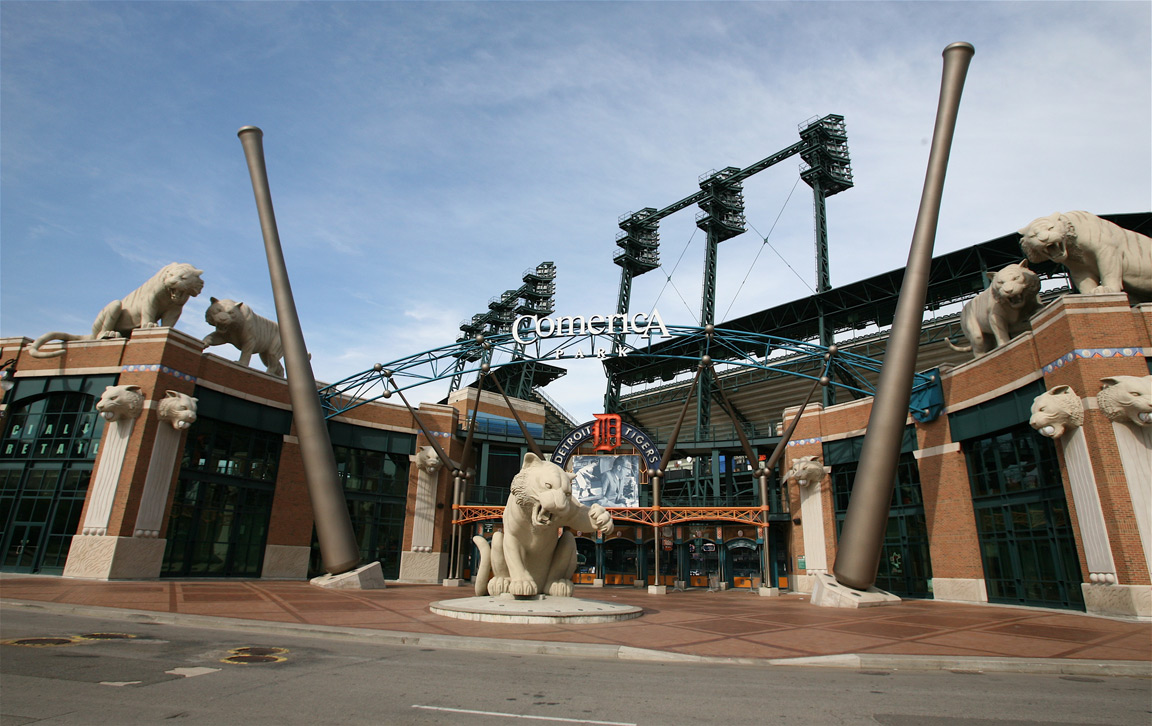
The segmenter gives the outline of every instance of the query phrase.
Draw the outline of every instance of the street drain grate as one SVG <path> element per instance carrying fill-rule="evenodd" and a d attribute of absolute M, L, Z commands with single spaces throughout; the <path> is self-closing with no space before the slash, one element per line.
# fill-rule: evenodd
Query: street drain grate
<path fill-rule="evenodd" d="M 120 633 L 107 633 L 99 632 L 97 633 L 88 633 L 79 635 L 78 637 L 85 640 L 120 640 L 137 638 L 138 636 L 132 634 Z"/>
<path fill-rule="evenodd" d="M 288 660 L 280 654 L 288 653 L 288 649 L 273 647 L 243 647 L 230 650 L 231 655 L 223 659 L 222 662 L 242 665 L 282 662 Z"/>
<path fill-rule="evenodd" d="M 26 647 L 48 647 L 74 645 L 78 642 L 74 638 L 60 637 L 32 637 L 30 638 L 25 638 L 1 641 L 4 643 L 2 644 Z"/>

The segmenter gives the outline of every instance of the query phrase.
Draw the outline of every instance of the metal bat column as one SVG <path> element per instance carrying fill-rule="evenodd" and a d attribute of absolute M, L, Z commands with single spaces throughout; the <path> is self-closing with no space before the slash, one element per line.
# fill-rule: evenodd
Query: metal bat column
<path fill-rule="evenodd" d="M 867 590 L 876 580 L 908 409 L 923 318 L 923 311 L 946 171 L 964 81 L 974 50 L 972 45 L 962 42 L 950 44 L 943 52 L 944 66 L 938 110 L 923 192 L 903 282 L 858 468 L 838 547 L 833 573 L 838 584 L 859 590 Z"/>
<path fill-rule="evenodd" d="M 262 132 L 258 127 L 246 126 L 238 131 L 248 164 L 264 240 L 284 356 L 290 398 L 324 568 L 329 574 L 336 575 L 353 570 L 360 562 L 359 552 L 342 488 L 337 478 L 334 455 L 322 412 L 316 384 L 294 302 L 274 216 L 262 145 Z"/>

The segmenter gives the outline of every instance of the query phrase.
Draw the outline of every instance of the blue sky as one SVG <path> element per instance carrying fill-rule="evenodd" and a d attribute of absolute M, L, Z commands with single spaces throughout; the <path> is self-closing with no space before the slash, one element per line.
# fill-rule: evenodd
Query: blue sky
<path fill-rule="evenodd" d="M 317 379 L 331 381 L 456 339 L 459 325 L 544 259 L 557 264 L 557 313 L 592 315 L 614 311 L 620 271 L 612 262 L 618 217 L 645 206 L 662 207 L 696 192 L 701 174 L 728 166 L 744 167 L 796 142 L 798 124 L 830 112 L 845 115 L 856 186 L 828 201 L 832 283 L 843 284 L 903 266 L 916 216 L 939 89 L 942 48 L 961 39 L 977 47 L 960 110 L 936 247 L 937 254 L 1001 236 L 1053 211 L 1132 212 L 1152 209 L 1152 3 L 1073 2 L 555 2 L 1 2 L 0 8 L 0 335 L 35 337 L 51 329 L 87 333 L 97 312 L 172 261 L 204 268 L 205 292 L 188 304 L 177 327 L 199 338 L 211 331 L 202 318 L 210 296 L 240 300 L 270 318 L 274 308 L 253 197 L 236 130 L 249 123 L 262 128 L 282 244 Z M 808 295 L 814 284 L 812 193 L 798 178 L 798 158 L 749 179 L 744 189 L 750 231 L 720 245 L 717 319 L 724 320 Z M 633 310 L 659 310 L 667 323 L 694 324 L 699 313 L 703 244 L 691 207 L 661 224 L 661 269 L 635 279 Z M 581 420 L 599 410 L 605 381 L 595 361 L 584 361 L 546 391 Z M 444 390 L 431 385 L 415 398 L 436 401 Z M 226 345 L 211 351 L 234 360 L 238 352 Z"/>

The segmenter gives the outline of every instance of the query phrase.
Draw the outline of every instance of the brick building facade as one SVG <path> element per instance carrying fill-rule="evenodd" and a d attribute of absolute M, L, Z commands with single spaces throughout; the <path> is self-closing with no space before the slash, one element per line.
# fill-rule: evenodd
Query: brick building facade
<path fill-rule="evenodd" d="M 1032 330 L 990 353 L 942 372 L 945 414 L 927 424 L 909 420 L 903 456 L 879 578 L 913 577 L 908 570 L 918 567 L 936 599 L 1048 605 L 1116 615 L 1152 617 L 1152 582 L 1150 574 L 1152 427 L 1107 419 L 1095 400 L 1103 378 L 1117 376 L 1148 377 L 1152 304 L 1132 306 L 1124 294 L 1062 296 L 1032 317 Z M 854 462 L 848 443 L 860 440 L 867 428 L 871 398 L 843 405 L 806 408 L 789 447 L 788 459 L 809 455 L 821 456 L 828 473 L 819 488 L 792 490 L 792 513 L 800 512 L 801 524 L 792 531 L 793 556 L 806 564 L 797 586 L 808 587 L 807 576 L 832 569 L 838 526 Z M 1032 430 L 1028 422 L 1034 397 L 1059 386 L 1069 386 L 1084 404 L 1084 424 L 1053 441 Z"/>
<path fill-rule="evenodd" d="M 69 342 L 65 356 L 46 360 L 27 355 L 28 338 L 0 339 L 0 359 L 14 371 L 15 388 L 5 394 L 0 459 L 0 536 L 4 569 L 97 578 L 216 577 L 302 578 L 319 573 L 311 510 L 285 381 L 204 351 L 201 342 L 173 328 L 137 329 L 129 340 Z M 1033 316 L 1033 329 L 998 350 L 942 372 L 944 414 L 929 423 L 908 422 L 877 585 L 907 596 L 962 601 L 1030 604 L 1152 618 L 1150 563 L 1152 427 L 1108 420 L 1095 401 L 1104 376 L 1148 376 L 1152 305 L 1130 306 L 1125 295 L 1062 296 Z M 650 528 L 622 526 L 608 538 L 579 532 L 583 567 L 576 580 L 609 585 L 658 580 L 651 564 L 656 546 L 662 549 L 660 582 L 714 587 L 712 566 L 729 586 L 755 586 L 763 547 L 779 585 L 805 591 L 814 573 L 833 569 L 837 538 L 871 408 L 871 398 L 827 407 L 808 406 L 781 463 L 806 455 L 820 456 L 828 474 L 817 487 L 779 486 L 783 509 L 767 528 L 704 522 L 673 527 L 656 538 Z M 381 562 L 387 578 L 438 583 L 447 576 L 453 498 L 450 472 L 419 454 L 429 443 L 405 407 L 389 400 L 362 405 L 330 420 L 329 429 L 362 557 Z M 477 417 L 486 425 L 473 458 L 479 472 L 468 503 L 500 504 L 526 447 L 511 423 L 509 406 L 495 394 L 481 393 Z M 1083 426 L 1057 440 L 1042 437 L 1027 424 L 1034 396 L 1058 386 L 1070 386 L 1085 408 Z M 418 412 L 431 433 L 457 461 L 463 453 L 463 425 L 477 394 L 466 387 L 441 404 L 421 403 Z M 146 400 L 142 414 L 130 423 L 105 421 L 92 408 L 106 386 L 138 385 Z M 198 398 L 198 419 L 184 430 L 159 419 L 159 404 L 172 391 Z M 544 406 L 516 400 L 517 411 L 530 427 L 544 426 Z M 499 524 L 475 525 L 480 534 Z"/>
<path fill-rule="evenodd" d="M 137 329 L 129 339 L 71 342 L 62 358 L 35 358 L 28 354 L 29 338 L 0 339 L 0 354 L 15 385 L 4 394 L 3 438 L 0 442 L 0 522 L 4 569 L 107 579 L 143 579 L 164 576 L 228 576 L 300 578 L 320 573 L 311 508 L 285 380 L 205 352 L 201 342 L 173 328 Z M 445 576 L 451 523 L 451 477 L 442 467 L 416 467 L 417 453 L 429 443 L 406 407 L 388 400 L 364 404 L 329 420 L 329 431 L 363 561 L 380 560 L 388 577 L 435 583 Z M 465 391 L 451 405 L 419 404 L 422 422 L 453 457 L 459 460 L 463 441 L 456 436 L 470 405 Z M 138 418 L 106 422 L 93 408 L 107 386 L 138 386 L 146 401 Z M 172 391 L 197 398 L 197 419 L 182 430 L 160 420 L 159 404 Z M 517 401 L 518 414 L 531 425 L 543 422 L 542 406 Z M 491 416 L 510 417 L 506 405 L 485 395 L 481 410 Z"/>

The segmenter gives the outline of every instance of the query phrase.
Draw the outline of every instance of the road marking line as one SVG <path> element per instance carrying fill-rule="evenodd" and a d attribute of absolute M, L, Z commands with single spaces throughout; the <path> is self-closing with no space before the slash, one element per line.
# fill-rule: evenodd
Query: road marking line
<path fill-rule="evenodd" d="M 184 667 L 166 671 L 165 674 L 178 675 L 190 678 L 220 671 L 222 669 L 203 667 Z"/>
<path fill-rule="evenodd" d="M 638 726 L 632 722 L 618 722 L 556 717 L 538 716 L 499 712 L 419 705 L 414 704 L 412 708 L 441 711 L 473 715 L 486 715 L 513 718 L 583 724 L 592 724 L 598 726 Z"/>
<path fill-rule="evenodd" d="M 130 681 L 126 682 L 100 682 L 100 685 L 112 686 L 115 687 L 122 687 L 132 685 L 137 685 L 142 683 L 142 681 Z"/>

